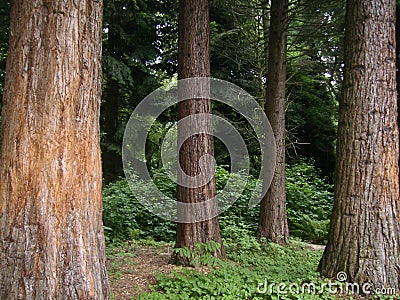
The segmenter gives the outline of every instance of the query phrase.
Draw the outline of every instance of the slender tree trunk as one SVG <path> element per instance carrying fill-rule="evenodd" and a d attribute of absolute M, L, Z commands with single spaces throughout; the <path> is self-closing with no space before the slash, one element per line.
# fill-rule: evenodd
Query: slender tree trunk
<path fill-rule="evenodd" d="M 196 77 L 210 77 L 209 51 L 209 5 L 208 0 L 181 0 L 179 11 L 178 74 L 180 79 Z M 221 244 L 221 248 L 213 254 L 219 258 L 225 255 L 221 240 L 218 219 L 215 217 L 208 220 L 195 223 L 177 223 L 176 247 L 186 247 L 193 248 L 195 243 L 213 241 Z M 199 159 L 205 155 L 214 155 L 214 144 L 212 135 L 204 134 L 197 134 L 187 139 L 183 144 L 179 152 L 179 161 L 184 172 L 191 177 L 200 173 Z M 202 187 L 191 188 L 178 185 L 178 202 L 197 203 L 216 197 L 215 173 L 213 179 Z M 179 119 L 195 114 L 204 113 L 211 113 L 211 100 L 207 99 L 192 99 L 183 101 L 178 104 L 178 115 Z M 206 127 L 212 132 L 212 120 L 198 117 L 198 121 L 191 124 L 193 132 L 199 132 Z M 189 260 L 174 253 L 172 262 L 184 265 L 190 265 Z M 190 129 L 178 125 L 178 139 L 185 135 L 185 131 Z"/>
<path fill-rule="evenodd" d="M 0 166 L 0 299 L 109 299 L 109 289 L 105 263 L 105 251 L 102 220 L 101 177 L 101 163 L 99 143 L 99 110 L 101 94 L 101 63 L 102 1 L 72 0 L 32 1 L 14 0 L 11 9 L 10 44 L 2 116 L 3 123 Z"/>
<path fill-rule="evenodd" d="M 264 237 L 274 242 L 282 244 L 286 243 L 289 238 L 289 233 L 287 220 L 286 205 L 285 172 L 285 113 L 286 65 L 286 51 L 287 37 L 288 15 L 288 0 L 272 0 L 271 7 L 271 14 L 269 40 L 269 51 L 268 66 L 266 104 L 265 110 L 272 127 L 275 136 L 277 151 L 275 173 L 269 189 L 261 202 L 260 211 L 260 218 L 257 236 L 260 238 Z"/>
<path fill-rule="evenodd" d="M 398 139 L 395 52 L 395 1 L 391 0 L 376 1 L 348 0 L 347 4 L 345 46 L 345 69 L 343 97 L 340 107 L 338 137 L 334 209 L 330 227 L 329 240 L 318 269 L 324 277 L 334 277 L 340 271 L 346 271 L 349 281 L 360 283 L 370 282 L 377 288 L 388 287 L 400 289 L 399 207 L 399 173 L 398 164 L 399 148 Z"/>

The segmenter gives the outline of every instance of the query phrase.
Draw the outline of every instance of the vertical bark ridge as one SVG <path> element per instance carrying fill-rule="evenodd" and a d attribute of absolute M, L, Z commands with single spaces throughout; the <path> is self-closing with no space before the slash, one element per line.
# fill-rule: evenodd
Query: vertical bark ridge
<path fill-rule="evenodd" d="M 345 48 L 345 73 L 343 99 L 340 104 L 334 209 L 332 218 L 328 244 L 319 266 L 322 276 L 333 277 L 340 271 L 346 272 L 350 281 L 361 283 L 368 282 L 379 288 L 390 287 L 400 289 L 399 251 L 399 176 L 398 163 L 399 151 L 398 138 L 395 51 L 395 1 L 386 0 L 380 1 L 371 1 L 349 0 L 347 6 Z"/>
<path fill-rule="evenodd" d="M 101 61 L 102 1 L 28 1 L 16 0 L 11 3 L 10 46 L 7 64 L 7 71 L 2 114 L 3 125 L 0 161 L 0 249 L 0 262 L 2 271 L 0 275 L 0 299 L 109 299 L 109 290 L 105 262 L 105 251 L 102 218 L 101 184 L 102 180 L 99 141 L 99 110 L 101 94 Z"/>

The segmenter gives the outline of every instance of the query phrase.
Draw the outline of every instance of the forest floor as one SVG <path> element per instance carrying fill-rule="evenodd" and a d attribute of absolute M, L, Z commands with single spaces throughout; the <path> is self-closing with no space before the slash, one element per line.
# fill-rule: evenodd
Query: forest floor
<path fill-rule="evenodd" d="M 107 265 L 112 295 L 112 299 L 125 300 L 133 299 L 142 292 L 150 290 L 149 286 L 156 282 L 155 274 L 160 273 L 168 274 L 179 267 L 167 263 L 171 255 L 172 244 L 160 244 L 154 245 L 138 244 L 134 242 L 127 242 L 122 245 L 117 247 L 108 247 L 107 252 Z"/>
<path fill-rule="evenodd" d="M 183 267 L 173 265 L 168 263 L 172 253 L 173 243 L 145 242 L 126 242 L 120 245 L 107 247 L 107 263 L 112 295 L 111 299 L 120 300 L 127 300 L 134 299 L 143 292 L 150 291 L 150 286 L 156 283 L 156 273 L 170 274 L 173 270 L 182 270 Z M 309 247 L 313 250 L 322 250 L 324 246 L 310 244 Z M 208 268 L 203 266 L 199 271 L 204 273 L 208 273 Z"/>

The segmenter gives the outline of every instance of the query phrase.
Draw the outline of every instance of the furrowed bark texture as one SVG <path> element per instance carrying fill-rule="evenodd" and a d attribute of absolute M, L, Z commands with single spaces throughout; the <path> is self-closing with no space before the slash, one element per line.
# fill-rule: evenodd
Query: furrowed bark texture
<path fill-rule="evenodd" d="M 105 251 L 102 220 L 101 175 L 101 163 L 99 143 L 99 110 L 101 94 L 101 61 L 102 1 L 74 0 L 30 1 L 17 0 L 11 3 L 10 43 L 2 116 L 3 125 L 0 164 L 0 299 L 109 299 L 109 289 L 105 263 Z"/>
<path fill-rule="evenodd" d="M 271 15 L 268 66 L 266 101 L 265 111 L 269 120 L 275 136 L 277 153 L 275 171 L 274 176 L 268 191 L 262 200 L 260 206 L 260 217 L 257 235 L 259 239 L 263 237 L 277 243 L 284 244 L 289 240 L 289 232 L 287 220 L 286 205 L 285 170 L 285 139 L 286 83 L 286 51 L 287 37 L 288 15 L 288 0 L 272 0 L 271 7 Z"/>
<path fill-rule="evenodd" d="M 376 1 L 348 0 L 347 5 L 345 47 L 345 70 L 343 99 L 340 104 L 334 209 L 331 224 L 328 243 L 318 269 L 324 277 L 335 277 L 340 270 L 346 272 L 350 281 L 360 283 L 369 282 L 377 288 L 388 287 L 400 289 L 399 207 L 399 172 L 398 165 L 399 149 L 398 138 L 395 53 L 395 1 L 389 0 Z"/>
<path fill-rule="evenodd" d="M 178 62 L 178 73 L 179 79 L 198 77 L 210 77 L 209 50 L 209 5 L 208 0 L 181 0 L 179 11 L 179 39 Z M 215 217 L 205 221 L 194 223 L 177 223 L 176 247 L 185 247 L 193 248 L 194 243 L 205 242 L 212 240 L 221 244 L 221 248 L 213 254 L 219 258 L 225 255 L 221 240 L 218 219 Z M 200 173 L 199 159 L 205 155 L 214 155 L 213 135 L 201 133 L 188 138 L 183 144 L 179 152 L 179 159 L 182 169 L 187 175 L 194 176 Z M 216 196 L 215 173 L 213 179 L 205 185 L 197 188 L 178 186 L 178 201 L 189 203 L 203 202 Z M 204 113 L 211 113 L 211 101 L 208 97 L 203 99 L 192 99 L 179 102 L 178 107 L 178 115 L 179 119 L 195 114 Z M 196 122 L 188 125 L 193 127 L 195 132 L 199 132 L 205 128 L 208 128 L 207 132 L 212 133 L 212 119 L 199 117 Z M 188 259 L 175 254 L 171 260 L 175 263 L 185 265 L 191 264 Z M 188 129 L 178 125 L 178 133 L 181 138 Z M 208 210 L 211 215 L 217 207 L 211 205 Z"/>

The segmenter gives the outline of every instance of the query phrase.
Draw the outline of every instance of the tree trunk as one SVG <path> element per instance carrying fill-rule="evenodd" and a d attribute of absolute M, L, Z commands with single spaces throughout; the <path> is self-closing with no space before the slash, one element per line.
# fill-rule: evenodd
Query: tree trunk
<path fill-rule="evenodd" d="M 400 3 L 396 2 L 396 23 L 395 30 L 396 50 L 396 78 L 397 98 L 397 106 L 398 114 L 397 118 L 398 122 L 398 126 L 400 123 L 400 74 Z M 400 162 L 400 156 L 399 158 L 399 164 Z"/>
<path fill-rule="evenodd" d="M 102 220 L 101 178 L 101 163 L 99 143 L 99 115 L 101 92 L 102 1 L 72 0 L 33 1 L 14 0 L 11 9 L 10 41 L 2 116 L 3 123 L 0 165 L 0 299 L 109 299 L 109 289 L 105 263 L 105 251 Z"/>
<path fill-rule="evenodd" d="M 179 79 L 197 77 L 210 77 L 209 50 L 209 5 L 208 0 L 180 0 L 179 17 L 178 72 Z M 193 248 L 195 243 L 213 241 L 220 243 L 221 247 L 214 254 L 217 258 L 225 255 L 221 240 L 218 219 L 215 217 L 204 221 L 193 223 L 177 223 L 176 248 L 186 247 Z M 183 143 L 179 153 L 179 160 L 183 171 L 190 176 L 194 176 L 200 173 L 199 159 L 205 155 L 214 155 L 214 144 L 212 135 L 202 133 L 190 137 Z M 197 203 L 216 197 L 216 190 L 215 173 L 213 173 L 211 181 L 201 187 L 193 188 L 178 185 L 178 202 Z M 178 118 L 181 119 L 188 116 L 201 113 L 211 113 L 211 102 L 209 98 L 202 99 L 192 99 L 179 102 L 178 107 Z M 198 117 L 198 121 L 187 125 L 193 128 L 187 128 L 178 125 L 178 139 L 182 139 L 186 131 L 198 132 L 208 127 L 208 132 L 212 133 L 212 119 Z M 177 264 L 190 265 L 190 260 L 175 253 L 170 261 Z M 211 214 L 216 207 L 210 207 Z"/>
<path fill-rule="evenodd" d="M 287 220 L 286 205 L 285 170 L 285 105 L 286 73 L 286 51 L 287 37 L 288 15 L 288 0 L 272 0 L 271 7 L 270 33 L 269 42 L 269 55 L 267 81 L 266 105 L 265 109 L 276 139 L 276 147 L 277 151 L 275 173 L 269 189 L 260 204 L 260 217 L 257 236 L 260 238 L 266 238 L 271 241 L 282 244 L 286 243 L 289 238 L 289 233 Z"/>
<path fill-rule="evenodd" d="M 399 154 L 397 116 L 395 51 L 395 1 L 391 0 L 376 1 L 348 0 L 346 18 L 345 51 L 345 66 L 343 99 L 340 104 L 334 208 L 331 224 L 328 243 L 318 268 L 323 276 L 334 277 L 340 271 L 346 272 L 349 281 L 360 283 L 370 282 L 377 288 L 388 287 L 400 289 L 399 209 L 399 180 L 398 158 Z"/>

